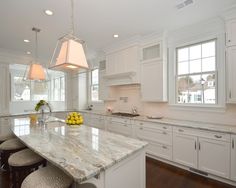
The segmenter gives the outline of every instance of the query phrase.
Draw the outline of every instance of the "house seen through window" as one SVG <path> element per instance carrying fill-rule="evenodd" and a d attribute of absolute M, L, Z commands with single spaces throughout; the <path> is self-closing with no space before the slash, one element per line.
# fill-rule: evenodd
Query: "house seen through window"
<path fill-rule="evenodd" d="M 217 104 L 216 93 L 217 80 L 216 73 L 216 40 L 212 40 L 184 47 L 177 48 L 177 76 L 176 81 L 177 103 L 182 104 L 180 103 L 195 104 Z"/>

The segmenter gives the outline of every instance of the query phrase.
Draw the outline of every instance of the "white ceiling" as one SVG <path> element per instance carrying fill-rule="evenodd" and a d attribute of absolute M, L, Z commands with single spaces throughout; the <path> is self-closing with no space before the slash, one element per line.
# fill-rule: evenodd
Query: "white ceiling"
<path fill-rule="evenodd" d="M 155 32 L 160 32 L 164 30 L 177 28 L 217 16 L 224 10 L 233 6 L 236 2 L 235 0 L 194 0 L 194 4 L 179 10 L 176 9 L 175 5 L 183 0 L 75 0 L 75 28 L 77 36 L 85 40 L 90 50 L 99 50 L 115 42 L 137 35 L 143 35 Z M 38 27 L 42 30 L 39 35 L 39 56 L 48 59 L 52 54 L 58 37 L 69 31 L 70 5 L 70 0 L 2 0 L 0 3 L 0 48 L 24 52 L 27 51 L 33 51 L 34 47 L 34 33 L 30 30 L 34 26 Z M 50 17 L 44 14 L 44 9 L 50 9 L 54 11 L 54 15 Z M 24 43 L 23 38 L 31 39 L 32 43 Z M 117 39 L 113 38 L 114 32 L 121 36 Z"/>

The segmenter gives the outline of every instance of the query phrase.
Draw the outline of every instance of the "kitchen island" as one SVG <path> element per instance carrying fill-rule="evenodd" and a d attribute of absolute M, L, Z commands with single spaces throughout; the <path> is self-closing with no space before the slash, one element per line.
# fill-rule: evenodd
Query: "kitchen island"
<path fill-rule="evenodd" d="M 45 124 L 41 126 L 30 124 L 30 120 L 28 117 L 18 118 L 11 118 L 11 127 L 13 132 L 24 144 L 72 177 L 74 180 L 74 186 L 77 187 L 81 184 L 89 182 L 94 184 L 98 188 L 145 188 L 145 148 L 147 143 L 95 128 L 88 127 L 84 125 L 77 127 L 70 127 L 66 125 L 64 121 L 56 118 L 49 118 Z"/>

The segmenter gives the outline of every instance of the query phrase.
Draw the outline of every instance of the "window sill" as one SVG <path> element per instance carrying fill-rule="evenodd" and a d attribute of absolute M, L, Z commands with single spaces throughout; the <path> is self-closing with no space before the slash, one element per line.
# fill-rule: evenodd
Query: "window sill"
<path fill-rule="evenodd" d="M 169 104 L 169 107 L 174 110 L 192 111 L 203 112 L 214 112 L 221 113 L 226 111 L 226 106 L 216 105 L 193 105 L 189 104 L 191 105 L 185 104 Z"/>

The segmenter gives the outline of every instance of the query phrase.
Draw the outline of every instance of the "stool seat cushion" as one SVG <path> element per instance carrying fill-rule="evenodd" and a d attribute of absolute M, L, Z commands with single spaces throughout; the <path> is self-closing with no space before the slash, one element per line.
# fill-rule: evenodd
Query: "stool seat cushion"
<path fill-rule="evenodd" d="M 12 132 L 9 132 L 5 133 L 0 133 L 0 142 L 3 142 L 12 138 L 15 138 L 15 136 Z"/>
<path fill-rule="evenodd" d="M 39 163 L 40 162 L 44 160 L 41 156 L 38 155 L 34 152 L 29 149 L 25 149 L 23 150 L 22 150 L 11 155 L 8 160 L 9 165 L 12 166 L 17 167 L 28 166 Z"/>
<path fill-rule="evenodd" d="M 63 172 L 57 168 L 52 166 L 48 166 L 44 168 L 41 168 L 38 170 L 32 173 L 25 178 L 21 186 L 21 188 L 69 188 L 73 182 L 72 178 L 71 178 Z"/>
<path fill-rule="evenodd" d="M 1 144 L 0 145 L 0 150 L 15 150 L 23 148 L 25 148 L 25 146 L 19 139 L 15 138 L 11 139 L 10 139 L 6 141 Z"/>

